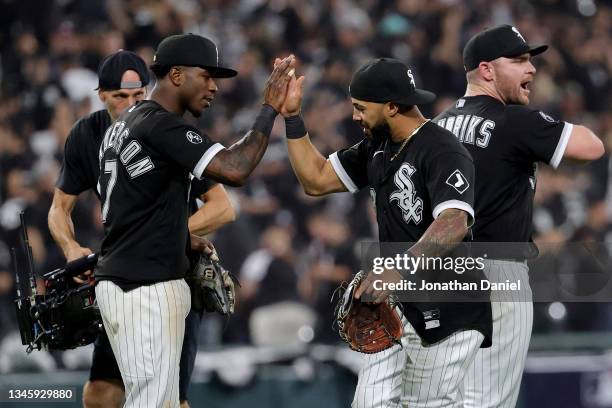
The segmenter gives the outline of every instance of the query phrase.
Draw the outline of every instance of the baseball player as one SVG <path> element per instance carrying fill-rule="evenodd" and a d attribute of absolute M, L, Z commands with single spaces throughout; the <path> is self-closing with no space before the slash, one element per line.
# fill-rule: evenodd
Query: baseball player
<path fill-rule="evenodd" d="M 101 141 L 105 131 L 122 111 L 145 97 L 149 74 L 145 63 L 134 52 L 120 51 L 104 59 L 99 70 L 99 96 L 107 109 L 95 112 L 77 122 L 67 138 L 62 166 L 49 215 L 49 229 L 69 261 L 90 253 L 92 250 L 77 243 L 71 223 L 71 213 L 79 194 L 90 189 L 97 193 L 96 186 L 99 173 L 98 154 Z M 83 390 L 83 402 L 85 407 L 120 407 L 124 395 L 122 378 L 106 334 L 101 333 L 95 343 L 90 377 Z M 212 232 L 233 219 L 233 210 L 223 186 L 208 181 L 193 182 L 191 192 L 193 197 L 199 197 L 204 203 L 189 219 L 190 230 L 195 234 L 202 235 Z M 182 407 L 188 406 L 186 397 L 197 346 L 197 336 L 201 314 L 191 310 L 186 322 L 186 332 L 181 357 L 180 396 Z"/>
<path fill-rule="evenodd" d="M 515 407 L 532 328 L 533 308 L 530 295 L 527 259 L 538 254 L 532 239 L 532 215 L 538 163 L 545 163 L 556 168 L 563 159 L 586 162 L 602 157 L 604 150 L 602 142 L 586 127 L 556 120 L 544 112 L 528 108 L 530 89 L 536 70 L 530 58 L 544 52 L 548 46 L 531 47 L 517 28 L 509 25 L 502 25 L 482 31 L 469 40 L 462 53 L 467 79 L 467 92 L 450 108 L 434 119 L 435 123 L 452 132 L 471 154 L 475 163 L 476 184 L 475 197 L 477 218 L 473 228 L 474 240 L 484 242 L 512 242 L 526 244 L 519 247 L 498 246 L 492 257 L 497 259 L 487 262 L 488 276 L 521 281 L 528 289 L 507 302 L 493 301 L 493 347 L 480 350 L 467 372 L 465 383 L 465 407 Z"/>
<path fill-rule="evenodd" d="M 350 86 L 353 108 L 353 119 L 363 126 L 365 137 L 354 146 L 337 151 L 326 160 L 311 143 L 299 113 L 303 78 L 293 79 L 282 112 L 285 117 L 289 156 L 295 173 L 307 194 L 318 195 L 369 188 L 375 205 L 381 242 L 418 242 L 408 252 L 430 256 L 442 256 L 430 243 L 451 248 L 463 239 L 473 222 L 473 181 L 474 171 L 470 156 L 450 132 L 438 127 L 423 117 L 416 105 L 433 101 L 435 94 L 417 89 L 410 69 L 398 60 L 383 58 L 368 62 L 354 73 Z M 469 365 L 480 347 L 486 347 L 491 341 L 491 306 L 487 301 L 471 303 L 404 303 L 405 333 L 402 344 L 369 356 L 360 372 L 352 407 L 439 407 L 462 406 L 460 387 L 465 368 Z M 373 293 L 372 288 L 362 284 L 357 291 L 356 297 Z M 388 271 L 388 280 L 398 280 L 397 272 Z"/>
<path fill-rule="evenodd" d="M 238 142 L 227 149 L 211 140 L 186 122 L 181 116 L 187 111 L 197 117 L 212 103 L 217 89 L 215 79 L 235 76 L 237 71 L 219 66 L 217 46 L 211 41 L 194 33 L 167 37 L 158 45 L 151 68 L 158 79 L 150 100 L 138 102 L 122 114 L 106 133 L 100 148 L 100 173 L 98 190 L 102 199 L 102 217 L 105 233 L 96 270 L 96 295 L 105 327 L 124 382 L 127 407 L 175 407 L 179 405 L 179 359 L 185 328 L 185 318 L 190 307 L 190 291 L 183 278 L 189 267 L 186 250 L 190 243 L 193 250 L 198 248 L 197 243 L 187 229 L 189 174 L 199 179 L 204 176 L 234 186 L 242 184 L 263 156 L 275 118 L 287 93 L 288 73 L 294 64 L 294 56 L 286 57 L 272 73 L 265 86 L 262 108 L 251 130 Z"/>

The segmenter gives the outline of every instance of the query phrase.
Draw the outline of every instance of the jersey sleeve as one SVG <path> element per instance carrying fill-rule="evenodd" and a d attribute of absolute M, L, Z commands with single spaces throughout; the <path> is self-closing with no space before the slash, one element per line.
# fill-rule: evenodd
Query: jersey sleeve
<path fill-rule="evenodd" d="M 194 178 L 191 183 L 191 194 L 192 198 L 199 198 L 200 196 L 208 191 L 218 184 L 218 183 L 212 180 L 206 178 L 199 180 Z"/>
<path fill-rule="evenodd" d="M 150 144 L 161 154 L 169 156 L 175 162 L 192 173 L 197 179 L 201 179 L 204 171 L 213 158 L 225 147 L 221 144 L 212 142 L 207 135 L 203 134 L 196 128 L 187 124 L 179 118 L 172 115 L 164 115 L 156 124 L 148 135 Z"/>
<path fill-rule="evenodd" d="M 474 186 L 475 172 L 472 160 L 468 155 L 456 152 L 446 152 L 439 154 L 429 161 L 430 165 L 427 170 L 426 175 L 426 185 L 431 201 L 432 214 L 435 219 L 445 210 L 450 208 L 464 210 L 468 215 L 468 227 L 472 226 L 474 222 Z"/>
<path fill-rule="evenodd" d="M 65 141 L 64 154 L 57 182 L 55 186 L 67 194 L 78 195 L 92 187 L 88 184 L 87 170 L 87 163 L 84 163 L 88 156 L 82 153 L 88 149 L 85 145 L 88 139 L 87 129 L 83 120 L 81 120 L 74 125 Z"/>
<path fill-rule="evenodd" d="M 509 115 L 506 120 L 519 125 L 519 129 L 515 134 L 509 135 L 509 139 L 514 142 L 519 154 L 528 159 L 534 162 L 544 162 L 556 169 L 559 165 L 563 156 L 573 129 L 573 125 L 569 123 L 556 120 L 544 112 L 529 109 L 519 106 L 508 109 Z"/>
<path fill-rule="evenodd" d="M 330 162 L 334 170 L 344 185 L 351 193 L 355 193 L 369 184 L 367 175 L 368 153 L 368 147 L 367 140 L 364 139 L 350 148 L 343 149 L 333 153 L 329 157 Z"/>

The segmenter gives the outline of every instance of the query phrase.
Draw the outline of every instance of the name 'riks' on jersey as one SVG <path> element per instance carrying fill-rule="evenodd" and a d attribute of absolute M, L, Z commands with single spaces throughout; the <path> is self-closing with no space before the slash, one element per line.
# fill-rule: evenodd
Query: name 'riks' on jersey
<path fill-rule="evenodd" d="M 462 97 L 451 107 L 434 119 L 435 123 L 453 133 L 469 152 L 474 160 L 475 172 L 475 223 L 473 229 L 474 240 L 488 242 L 531 242 L 533 202 L 536 185 L 537 162 L 543 162 L 557 168 L 562 158 L 574 125 L 559 121 L 540 111 L 517 105 L 505 105 L 498 100 L 489 96 Z"/>

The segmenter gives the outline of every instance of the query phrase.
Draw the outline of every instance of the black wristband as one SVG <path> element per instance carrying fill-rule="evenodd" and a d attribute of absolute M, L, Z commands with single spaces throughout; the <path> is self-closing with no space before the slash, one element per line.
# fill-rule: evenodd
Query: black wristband
<path fill-rule="evenodd" d="M 273 127 L 275 119 L 278 113 L 273 107 L 267 104 L 263 104 L 261 109 L 257 117 L 253 126 L 253 129 L 259 131 L 267 136 L 269 136 Z"/>
<path fill-rule="evenodd" d="M 285 118 L 286 136 L 289 139 L 298 139 L 304 137 L 307 133 L 304 122 L 300 114 L 296 114 L 298 115 L 290 116 Z"/>

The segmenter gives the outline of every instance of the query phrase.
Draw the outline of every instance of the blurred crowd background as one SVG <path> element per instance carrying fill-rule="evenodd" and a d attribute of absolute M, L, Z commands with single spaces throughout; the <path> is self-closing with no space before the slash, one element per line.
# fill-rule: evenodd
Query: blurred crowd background
<path fill-rule="evenodd" d="M 0 339 L 17 328 L 13 313 L 14 281 L 8 248 L 17 244 L 20 209 L 26 212 L 37 272 L 46 272 L 66 262 L 47 229 L 47 214 L 62 157 L 65 139 L 75 120 L 103 107 L 97 97 L 97 66 L 103 57 L 122 48 L 137 52 L 150 64 L 156 44 L 167 35 L 192 31 L 209 37 L 219 45 L 222 62 L 239 70 L 238 78 L 218 81 L 220 89 L 213 105 L 197 121 L 197 125 L 214 140 L 230 145 L 250 129 L 261 102 L 260 95 L 275 57 L 294 53 L 299 60 L 298 72 L 306 76 L 304 118 L 314 144 L 326 155 L 361 139 L 361 131 L 352 121 L 348 86 L 353 70 L 368 59 L 384 56 L 399 58 L 411 65 L 418 86 L 435 92 L 439 97 L 435 103 L 421 108 L 431 118 L 463 94 L 466 82 L 460 53 L 468 38 L 485 27 L 503 23 L 515 24 L 531 44 L 550 43 L 551 49 L 534 59 L 538 71 L 531 92 L 531 105 L 561 120 L 587 125 L 604 140 L 608 154 L 590 166 L 564 166 L 555 173 L 545 166 L 539 167 L 534 224 L 537 242 L 593 241 L 612 244 L 612 79 L 612 1 L 581 0 L 91 0 L 0 0 L 0 277 Z M 338 194 L 323 198 L 305 197 L 291 170 L 284 142 L 284 125 L 278 119 L 265 157 L 244 188 L 229 189 L 238 217 L 212 237 L 226 267 L 238 274 L 242 282 L 238 313 L 223 330 L 212 317 L 202 338 L 203 346 L 222 343 L 266 344 L 265 316 L 302 316 L 286 323 L 314 329 L 298 331 L 301 340 L 336 344 L 338 337 L 332 329 L 330 300 L 333 290 L 359 268 L 357 242 L 376 237 L 376 223 L 367 192 Z M 612 330 L 612 311 L 607 304 L 566 305 L 562 314 L 550 314 L 545 306 L 537 316 L 535 332 Z M 92 193 L 82 198 L 73 214 L 78 241 L 92 248 L 99 248 L 101 233 L 98 202 Z"/>

